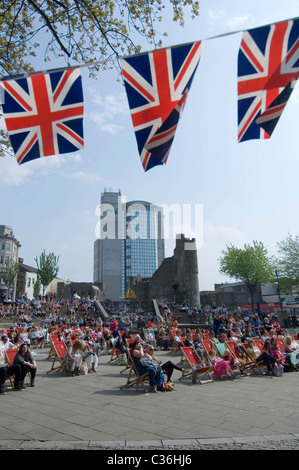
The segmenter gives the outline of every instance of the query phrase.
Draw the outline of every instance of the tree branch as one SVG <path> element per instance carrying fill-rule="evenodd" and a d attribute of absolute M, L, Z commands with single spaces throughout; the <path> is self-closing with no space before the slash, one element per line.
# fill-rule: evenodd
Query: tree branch
<path fill-rule="evenodd" d="M 60 40 L 59 36 L 55 30 L 52 26 L 50 21 L 46 14 L 39 8 L 33 0 L 27 0 L 36 11 L 41 15 L 45 22 L 48 27 L 52 33 L 55 39 L 58 43 L 63 52 L 69 57 L 71 56 L 70 54 L 63 44 Z"/>

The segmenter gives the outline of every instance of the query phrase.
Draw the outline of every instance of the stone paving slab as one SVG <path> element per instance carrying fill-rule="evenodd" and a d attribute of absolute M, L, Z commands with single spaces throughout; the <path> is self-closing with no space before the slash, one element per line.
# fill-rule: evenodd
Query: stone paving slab
<path fill-rule="evenodd" d="M 224 379 L 205 384 L 192 384 L 190 380 L 179 381 L 180 371 L 174 371 L 175 391 L 153 394 L 132 388 L 120 391 L 120 386 L 126 382 L 127 373 L 120 373 L 123 367 L 109 362 L 110 356 L 100 355 L 98 373 L 75 377 L 66 377 L 60 372 L 48 373 L 52 361 L 47 359 L 49 348 L 41 350 L 35 350 L 38 367 L 36 387 L 28 387 L 22 392 L 7 390 L 6 395 L 0 397 L 0 450 L 19 449 L 152 449 L 172 449 L 229 448 L 238 448 L 263 446 L 275 448 L 283 442 L 285 447 L 297 448 L 299 440 L 299 423 L 296 405 L 299 397 L 299 372 L 285 373 L 282 378 L 253 375 L 249 377 L 240 377 L 233 381 Z M 181 356 L 158 351 L 162 360 L 171 360 L 177 364 Z"/>

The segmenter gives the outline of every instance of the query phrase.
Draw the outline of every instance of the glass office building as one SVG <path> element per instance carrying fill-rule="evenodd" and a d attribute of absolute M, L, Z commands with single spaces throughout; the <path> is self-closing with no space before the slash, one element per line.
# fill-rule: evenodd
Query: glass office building
<path fill-rule="evenodd" d="M 119 300 L 124 297 L 125 293 L 129 286 L 129 278 L 137 276 L 148 278 L 152 276 L 164 259 L 163 215 L 162 208 L 146 201 L 139 200 L 128 202 L 122 202 L 120 191 L 116 193 L 104 191 L 101 198 L 101 204 L 103 208 L 102 215 L 103 222 L 99 239 L 95 241 L 94 264 L 94 282 L 105 282 L 106 299 Z M 108 213 L 113 214 L 115 218 L 114 227 L 110 219 L 110 234 L 114 233 L 115 237 L 104 236 L 104 230 L 108 228 L 104 218 Z"/>

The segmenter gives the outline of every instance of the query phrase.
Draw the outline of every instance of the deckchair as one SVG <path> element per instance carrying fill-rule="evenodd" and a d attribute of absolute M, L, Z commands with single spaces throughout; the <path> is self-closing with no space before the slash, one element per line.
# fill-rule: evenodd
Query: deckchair
<path fill-rule="evenodd" d="M 117 360 L 120 355 L 120 353 L 119 349 L 117 349 L 115 345 L 117 341 L 118 338 L 113 338 L 110 342 L 112 347 L 111 349 L 111 353 L 110 360 L 107 362 L 110 363 Z"/>
<path fill-rule="evenodd" d="M 14 357 L 15 355 L 18 351 L 18 349 L 13 349 L 11 350 L 7 350 L 5 351 L 6 355 L 9 365 L 12 365 L 13 363 Z M 5 375 L 5 380 L 9 380 L 10 382 L 11 387 L 14 388 L 14 381 L 13 383 L 14 374 L 9 373 Z"/>
<path fill-rule="evenodd" d="M 127 353 L 127 361 L 124 369 L 121 370 L 120 373 L 126 372 L 126 371 L 130 370 L 132 362 L 131 361 L 131 357 L 129 354 L 130 349 L 130 345 L 134 342 L 134 340 L 133 336 L 136 337 L 134 336 L 136 335 L 132 335 L 132 338 L 126 338 L 124 342 L 123 340 L 123 343 Z"/>
<path fill-rule="evenodd" d="M 175 338 L 175 334 L 171 333 L 173 334 L 173 338 L 172 345 L 171 353 L 174 353 L 181 352 L 181 347 L 183 343 L 184 345 L 185 337 L 180 336 L 181 342 L 178 342 Z"/>
<path fill-rule="evenodd" d="M 18 353 L 18 349 L 9 349 L 11 350 L 6 350 L 6 354 L 8 359 L 9 365 L 13 365 L 14 358 L 17 353 Z"/>
<path fill-rule="evenodd" d="M 225 343 L 215 343 L 215 345 L 217 352 L 220 357 L 224 357 L 223 356 L 224 351 L 228 348 L 227 347 Z"/>
<path fill-rule="evenodd" d="M 149 374 L 147 371 L 146 373 L 141 375 L 138 371 L 132 358 L 130 350 L 128 348 L 128 354 L 130 363 L 129 372 L 129 374 L 126 383 L 122 386 L 119 388 L 122 390 L 129 388 L 129 387 L 141 385 L 144 391 L 147 392 L 147 390 L 145 384 L 148 383 L 149 379 Z"/>
<path fill-rule="evenodd" d="M 47 374 L 55 371 L 59 371 L 62 370 L 66 376 L 65 366 L 63 362 L 63 359 L 67 350 L 67 349 L 64 342 L 62 341 L 58 341 L 60 342 L 54 342 L 53 344 L 54 350 L 55 356 L 54 354 L 53 361 L 51 367 L 49 371 L 47 371 Z M 55 366 L 56 362 L 58 365 Z"/>
<path fill-rule="evenodd" d="M 201 342 L 206 352 L 206 356 L 210 364 L 212 364 L 212 362 L 210 356 L 210 352 L 215 349 L 211 340 L 209 339 L 202 339 Z"/>
<path fill-rule="evenodd" d="M 256 369 L 254 370 L 258 370 L 263 369 L 266 365 L 267 364 L 263 361 L 259 362 L 255 362 L 255 358 L 251 356 L 251 354 L 249 350 L 247 348 L 248 344 L 246 342 L 242 344 L 244 348 L 245 349 L 248 356 L 255 364 L 256 365 Z M 254 339 L 255 346 L 259 349 L 260 353 L 262 353 L 263 349 L 263 347 L 262 340 L 256 339 Z M 261 373 L 263 374 L 265 373 L 261 370 Z"/>
<path fill-rule="evenodd" d="M 223 359 L 224 357 L 224 351 L 226 350 L 230 351 L 234 358 L 235 358 L 234 354 L 231 352 L 227 345 L 227 341 L 223 343 L 214 343 L 215 348 L 218 355 L 220 357 Z M 240 369 L 239 364 L 232 366 L 238 369 Z"/>
<path fill-rule="evenodd" d="M 51 335 L 51 343 L 50 348 L 47 359 L 49 359 L 55 356 L 55 354 L 54 343 L 61 342 L 57 335 Z"/>
<path fill-rule="evenodd" d="M 200 384 L 202 384 L 214 381 L 212 376 L 213 368 L 212 366 L 204 366 L 203 363 L 198 355 L 192 347 L 182 347 L 181 349 L 191 369 L 187 372 L 183 373 L 179 380 L 182 380 L 188 377 L 193 377 L 194 369 L 196 372 L 196 380 L 198 380 Z M 203 380 L 199 379 L 202 375 L 210 378 Z"/>
<path fill-rule="evenodd" d="M 7 360 L 8 358 L 9 365 L 13 365 L 15 355 L 18 353 L 18 349 L 9 349 L 11 350 L 6 350 Z M 30 377 L 30 374 L 29 369 L 27 373 Z M 12 382 L 9 376 L 11 384 Z"/>
<path fill-rule="evenodd" d="M 243 352 L 240 347 L 232 340 L 228 340 L 230 341 L 226 341 L 226 344 L 227 348 L 238 362 L 238 369 L 239 367 L 241 373 L 247 375 L 246 371 L 249 369 L 254 372 L 256 371 L 257 365 L 248 355 L 246 352 L 245 347 Z M 246 361 L 245 363 L 242 361 Z"/>
<path fill-rule="evenodd" d="M 206 340 L 210 339 L 210 333 L 208 332 L 204 332 L 202 333 L 201 334 L 202 338 Z"/>
<path fill-rule="evenodd" d="M 257 346 L 261 353 L 263 352 L 263 344 L 261 339 L 253 339 L 254 342 L 256 346 Z"/>
<path fill-rule="evenodd" d="M 276 338 L 277 344 L 281 350 L 283 354 L 284 353 L 286 352 L 285 349 L 285 345 L 282 339 L 283 338 Z"/>

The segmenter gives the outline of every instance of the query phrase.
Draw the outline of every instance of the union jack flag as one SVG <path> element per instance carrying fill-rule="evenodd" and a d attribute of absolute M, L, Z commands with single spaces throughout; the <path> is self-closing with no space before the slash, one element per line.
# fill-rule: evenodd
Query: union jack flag
<path fill-rule="evenodd" d="M 14 77 L 0 81 L 0 85 L 4 88 L 3 113 L 7 129 L 17 162 L 21 164 L 37 158 L 72 152 L 83 148 L 83 95 L 80 69 L 69 69 L 48 71 L 44 73 L 34 73 L 28 76 Z"/>
<path fill-rule="evenodd" d="M 201 50 L 201 41 L 184 45 L 167 48 L 148 53 L 128 57 L 121 60 L 121 64 L 124 81 L 139 153 L 144 170 L 146 171 L 155 166 L 166 163 L 174 137 L 177 126 L 196 70 L 199 62 Z"/>
<path fill-rule="evenodd" d="M 244 32 L 239 51 L 238 62 L 238 141 L 244 141 L 254 139 L 265 139 L 270 137 L 270 127 L 260 125 L 263 119 L 259 119 L 262 114 L 265 119 L 265 112 L 283 91 L 293 80 L 297 80 L 299 75 L 299 20 L 295 19 L 250 30 Z"/>
<path fill-rule="evenodd" d="M 277 98 L 273 102 L 264 113 L 262 113 L 256 121 L 268 134 L 270 136 L 271 136 L 286 105 L 290 97 L 295 86 L 297 81 L 294 80 L 285 88 L 283 90 Z"/>

